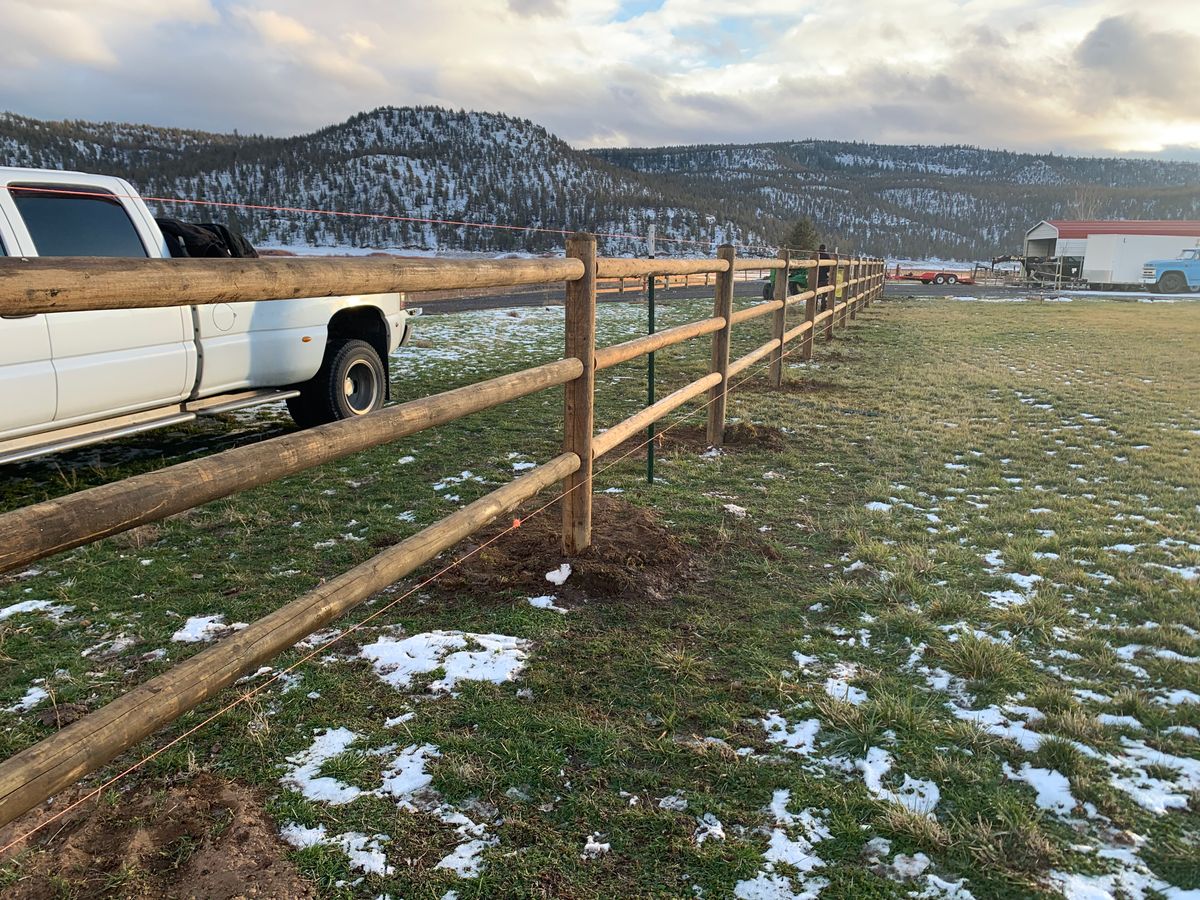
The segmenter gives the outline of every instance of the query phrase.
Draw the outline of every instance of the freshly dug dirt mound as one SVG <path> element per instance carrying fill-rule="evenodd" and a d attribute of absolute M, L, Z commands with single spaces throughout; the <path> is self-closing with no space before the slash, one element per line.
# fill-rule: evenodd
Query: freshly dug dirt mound
<path fill-rule="evenodd" d="M 285 857 L 286 850 L 256 791 L 203 773 L 189 782 L 158 791 L 144 784 L 110 804 L 108 795 L 84 803 L 10 851 L 6 863 L 17 866 L 18 879 L 3 890 L 5 898 L 111 897 L 134 898 L 315 898 L 315 890 Z M 8 844 L 85 793 L 81 788 L 72 796 L 62 795 L 53 808 L 35 810 L 0 831 L 0 845 Z"/>
<path fill-rule="evenodd" d="M 782 450 L 786 445 L 787 438 L 779 429 L 771 426 L 740 422 L 726 427 L 723 449 L 727 452 L 762 450 L 777 452 Z M 707 430 L 705 425 L 680 425 L 658 434 L 655 439 L 656 452 L 689 452 L 702 453 L 710 447 L 707 437 Z M 622 457 L 645 459 L 644 435 L 640 434 L 618 446 L 614 451 L 604 457 L 605 462 Z"/>
<path fill-rule="evenodd" d="M 667 598 L 684 583 L 693 567 L 691 553 L 650 511 L 615 497 L 596 495 L 593 502 L 593 544 L 579 556 L 566 560 L 561 551 L 561 514 L 557 504 L 522 524 L 518 529 L 486 547 L 438 579 L 437 584 L 445 591 L 521 589 L 535 595 L 553 594 L 567 600 L 655 600 Z M 572 574 L 562 586 L 552 585 L 544 576 L 569 561 Z M 503 529 L 498 525 L 482 531 L 460 549 L 465 552 L 482 544 Z"/>

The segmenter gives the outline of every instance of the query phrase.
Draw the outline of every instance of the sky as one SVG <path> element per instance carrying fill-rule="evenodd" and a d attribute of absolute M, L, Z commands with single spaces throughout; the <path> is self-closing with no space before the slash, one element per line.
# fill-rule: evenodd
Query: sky
<path fill-rule="evenodd" d="M 686 0 L 30 0 L 0 0 L 0 108 L 38 118 L 130 121 L 217 131 L 287 135 L 308 132 L 377 106 L 427 104 L 505 113 L 533 120 L 578 147 L 744 142 L 821 138 L 896 143 L 963 143 L 993 148 L 1092 155 L 1133 154 L 1200 161 L 1200 0 L 738 0 L 732 4 Z"/>

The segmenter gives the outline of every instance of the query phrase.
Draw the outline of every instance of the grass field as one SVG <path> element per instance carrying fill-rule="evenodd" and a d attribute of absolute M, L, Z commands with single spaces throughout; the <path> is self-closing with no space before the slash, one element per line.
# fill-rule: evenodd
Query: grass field
<path fill-rule="evenodd" d="M 470 574 L 431 584 L 169 751 L 24 848 L 0 870 L 0 884 L 14 896 L 185 896 L 202 889 L 201 859 L 236 857 L 237 834 L 269 832 L 248 866 L 273 864 L 261 894 L 375 898 L 566 897 L 1200 897 L 1200 378 L 1200 304 L 980 303 L 941 301 L 885 302 L 869 310 L 808 366 L 788 360 L 788 390 L 772 392 L 760 374 L 734 393 L 729 412 L 749 437 L 720 454 L 669 440 L 660 452 L 658 485 L 646 486 L 641 460 L 602 464 L 595 483 L 612 511 L 599 530 L 619 555 L 655 539 L 684 558 L 650 591 L 631 578 L 590 589 L 579 569 L 561 586 L 516 572 L 516 552 L 474 558 Z M 552 391 L 47 561 L 0 584 L 0 755 L 8 756 L 189 654 L 233 623 L 250 621 L 557 452 L 562 392 Z M 395 392 L 414 397 L 560 356 L 561 308 L 427 318 L 421 346 L 397 354 Z M 222 429 L 211 424 L 12 470 L 0 497 L 7 508 L 160 464 L 287 428 L 271 411 Z M 600 374 L 598 425 L 614 422 L 644 403 L 644 370 L 635 362 Z M 659 354 L 660 395 L 703 370 L 709 349 L 706 340 Z M 232 780 L 248 808 L 205 806 L 187 823 L 159 828 L 179 803 Z M 601 306 L 602 344 L 638 334 L 642 307 Z M 708 301 L 677 301 L 659 315 L 663 326 L 704 315 Z M 218 708 L 211 704 L 120 761 L 127 764 Z M 343 631 L 408 589 L 402 583 L 338 625 Z M 735 353 L 761 343 L 764 331 L 749 327 L 735 338 Z M 529 565 L 562 562 L 551 545 Z"/>

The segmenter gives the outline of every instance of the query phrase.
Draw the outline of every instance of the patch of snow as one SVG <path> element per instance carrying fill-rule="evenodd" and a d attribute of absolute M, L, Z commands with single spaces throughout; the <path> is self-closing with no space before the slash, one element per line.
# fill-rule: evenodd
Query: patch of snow
<path fill-rule="evenodd" d="M 855 762 L 855 766 L 863 773 L 864 782 L 868 790 L 879 799 L 899 804 L 914 812 L 932 816 L 940 797 L 940 790 L 934 782 L 927 780 L 915 779 L 905 773 L 902 786 L 894 790 L 883 785 L 883 779 L 892 768 L 893 759 L 890 753 L 878 747 L 873 747 L 868 750 L 866 757 Z"/>
<path fill-rule="evenodd" d="M 572 571 L 570 563 L 563 563 L 556 569 L 546 573 L 545 578 L 548 582 L 556 586 L 562 586 L 571 574 Z"/>
<path fill-rule="evenodd" d="M 383 637 L 373 643 L 362 647 L 360 655 L 372 661 L 378 677 L 399 690 L 412 686 L 414 677 L 443 669 L 444 676 L 428 685 L 431 692 L 452 692 L 460 681 L 474 680 L 501 683 L 514 680 L 527 661 L 530 642 L 519 638 L 496 634 L 481 634 L 453 631 L 434 631 L 405 638 Z"/>
<path fill-rule="evenodd" d="M 238 623 L 226 624 L 222 613 L 210 616 L 194 616 L 187 619 L 183 627 L 176 631 L 172 636 L 171 640 L 177 642 L 206 642 L 234 630 L 239 630 L 247 627 L 247 623 Z"/>
<path fill-rule="evenodd" d="M 1027 762 L 1022 764 L 1020 770 L 1014 770 L 1006 763 L 1002 764 L 1004 773 L 1009 779 L 1022 781 L 1034 788 L 1036 792 L 1035 804 L 1040 808 L 1064 815 L 1070 813 L 1077 804 L 1071 793 L 1069 780 L 1056 770 L 1033 767 Z"/>
<path fill-rule="evenodd" d="M 528 598 L 529 605 L 541 609 L 548 610 L 564 614 L 568 612 L 568 609 L 555 605 L 556 596 L 552 595 L 541 596 Z"/>

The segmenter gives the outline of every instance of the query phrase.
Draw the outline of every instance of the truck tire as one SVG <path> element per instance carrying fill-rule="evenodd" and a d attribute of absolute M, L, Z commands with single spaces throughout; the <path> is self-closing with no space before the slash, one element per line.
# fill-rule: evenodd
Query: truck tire
<path fill-rule="evenodd" d="M 1184 293 L 1188 291 L 1188 286 L 1187 281 L 1183 274 L 1179 272 L 1167 272 L 1162 275 L 1159 280 L 1157 286 L 1159 293 L 1171 294 L 1176 293 Z"/>
<path fill-rule="evenodd" d="M 946 283 L 953 285 L 958 282 L 958 278 L 955 274 L 951 274 L 946 276 Z"/>
<path fill-rule="evenodd" d="M 933 278 L 934 283 L 940 285 L 946 282 L 946 278 L 943 274 L 938 274 Z"/>
<path fill-rule="evenodd" d="M 287 400 L 289 412 L 297 425 L 304 428 L 366 414 L 375 411 L 383 405 L 386 393 L 386 369 L 376 350 L 367 342 L 355 339 L 330 340 L 320 369 L 312 379 L 301 386 L 301 396 Z"/>

